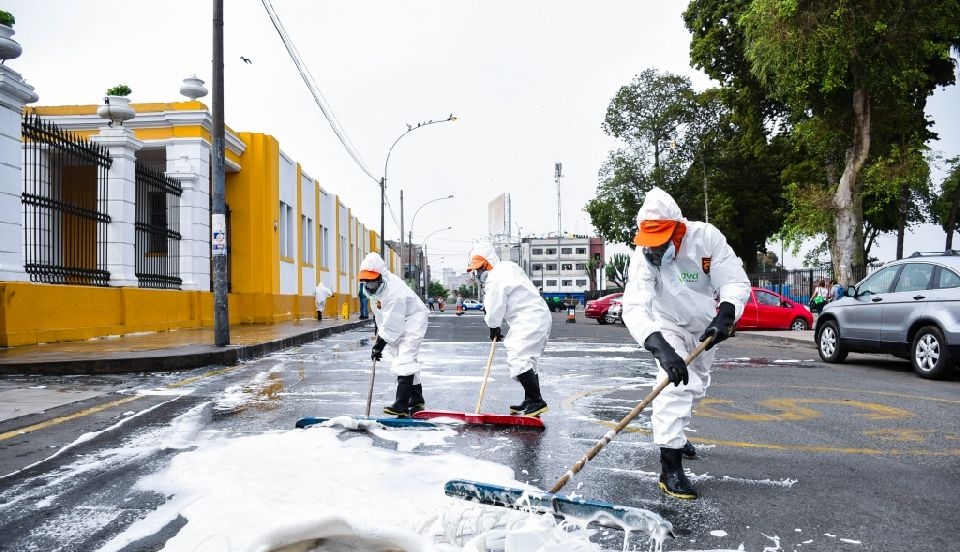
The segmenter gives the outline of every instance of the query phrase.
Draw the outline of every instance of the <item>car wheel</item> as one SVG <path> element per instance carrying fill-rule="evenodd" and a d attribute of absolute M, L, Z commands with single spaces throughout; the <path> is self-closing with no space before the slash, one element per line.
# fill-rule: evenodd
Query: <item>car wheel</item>
<path fill-rule="evenodd" d="M 847 356 L 848 352 L 842 345 L 840 341 L 840 334 L 837 322 L 830 320 L 819 326 L 816 339 L 816 343 L 819 355 L 824 362 L 831 363 L 839 363 L 844 361 Z"/>
<path fill-rule="evenodd" d="M 953 364 L 943 334 L 939 328 L 934 326 L 928 326 L 920 329 L 915 336 L 912 345 L 910 359 L 914 370 L 921 377 L 927 379 L 943 379 Z"/>
<path fill-rule="evenodd" d="M 796 331 L 805 331 L 809 329 L 809 328 L 806 322 L 803 318 L 796 318 L 791 325 L 791 330 Z"/>
<path fill-rule="evenodd" d="M 604 324 L 615 324 L 617 321 L 617 317 L 607 314 L 605 314 L 603 318 Z"/>
<path fill-rule="evenodd" d="M 607 314 L 605 312 L 601 317 L 597 318 L 597 322 L 602 325 L 604 325 L 610 322 L 610 320 Z"/>

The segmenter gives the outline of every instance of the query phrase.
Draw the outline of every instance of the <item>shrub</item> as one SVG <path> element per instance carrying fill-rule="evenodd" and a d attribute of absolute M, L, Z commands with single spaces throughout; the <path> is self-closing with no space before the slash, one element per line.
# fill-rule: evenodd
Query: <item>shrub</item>
<path fill-rule="evenodd" d="M 127 85 L 121 84 L 110 88 L 106 91 L 106 95 L 121 96 L 127 96 L 133 92 Z"/>

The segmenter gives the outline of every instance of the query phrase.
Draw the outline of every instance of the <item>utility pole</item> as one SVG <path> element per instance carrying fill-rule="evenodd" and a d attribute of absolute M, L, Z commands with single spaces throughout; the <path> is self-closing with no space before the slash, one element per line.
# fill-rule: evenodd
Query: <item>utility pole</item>
<path fill-rule="evenodd" d="M 227 292 L 227 269 L 228 263 L 226 211 L 225 204 L 225 143 L 224 112 L 223 15 L 223 0 L 213 0 L 213 57 L 212 70 L 213 80 L 212 111 L 213 165 L 211 235 L 211 253 L 213 260 L 214 340 L 216 346 L 225 346 L 230 344 Z"/>
<path fill-rule="evenodd" d="M 558 239 L 557 256 L 557 268 L 558 272 L 557 281 L 557 289 L 558 293 L 562 292 L 562 286 L 561 271 L 562 267 L 561 262 L 561 234 L 562 230 L 561 217 L 561 199 L 560 180 L 562 177 L 562 163 L 558 162 L 555 165 L 555 180 L 557 188 L 558 226 L 557 239 Z"/>

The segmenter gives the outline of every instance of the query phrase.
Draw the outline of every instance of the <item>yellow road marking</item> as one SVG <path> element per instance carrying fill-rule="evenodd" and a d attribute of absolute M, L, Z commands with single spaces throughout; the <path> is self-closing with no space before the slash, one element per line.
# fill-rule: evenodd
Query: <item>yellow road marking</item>
<path fill-rule="evenodd" d="M 748 448 L 760 448 L 785 451 L 900 456 L 960 456 L 960 448 L 936 451 L 928 449 L 901 450 L 889 448 L 837 447 L 810 445 L 789 445 L 770 443 L 757 443 L 705 438 L 699 435 L 690 439 L 693 443 Z M 795 407 L 797 403 L 843 404 L 865 409 L 868 413 L 859 415 L 864 418 L 875 420 L 894 419 L 898 416 L 913 417 L 912 413 L 902 409 L 867 402 L 824 399 L 771 399 L 759 402 L 785 410 Z M 905 442 L 924 442 L 923 430 L 884 429 L 864 432 L 868 437 Z M 960 401 L 886 392 L 803 386 L 777 386 L 777 389 L 791 388 L 796 389 L 841 391 L 940 402 L 960 405 Z M 566 397 L 561 403 L 561 408 L 566 411 L 576 411 L 574 404 L 579 400 L 589 396 L 602 394 L 618 388 L 604 387 L 586 390 Z M 705 398 L 696 408 L 695 415 L 704 415 L 704 404 L 711 400 L 715 403 L 732 403 L 732 401 Z M 649 429 L 628 426 L 621 431 L 648 435 L 653 434 Z M 614 428 L 620 420 L 610 421 L 591 418 L 606 428 Z M 960 433 L 943 434 L 944 440 L 960 440 Z M 760 421 L 783 421 L 790 418 L 771 416 Z M 770 387 L 762 385 L 742 385 L 741 387 Z M 808 409 L 801 408 L 792 411 L 794 415 Z M 722 418 L 729 415 L 720 413 Z"/>
<path fill-rule="evenodd" d="M 60 416 L 22 428 L 0 433 L 0 441 L 6 440 L 27 433 L 36 431 L 103 411 L 138 399 L 146 395 L 137 394 L 76 412 L 68 415 Z M 165 388 L 172 389 L 185 386 L 200 380 L 234 370 L 241 365 L 237 365 L 211 371 L 166 385 Z"/>
<path fill-rule="evenodd" d="M 141 396 L 128 396 L 128 397 L 93 407 L 67 415 L 57 417 L 23 428 L 2 433 L 0 433 L 0 441 L 56 425 L 70 420 L 79 418 L 130 402 L 139 398 Z"/>
<path fill-rule="evenodd" d="M 889 420 L 915 417 L 912 412 L 899 408 L 873 403 L 841 399 L 791 399 L 781 398 L 758 401 L 757 404 L 772 411 L 779 411 L 781 414 L 735 413 L 722 410 L 716 407 L 725 404 L 733 404 L 733 401 L 710 398 L 703 399 L 696 409 L 697 416 L 701 416 L 742 421 L 797 421 L 821 417 L 822 412 L 801 406 L 800 403 L 811 404 L 824 404 L 853 407 L 868 411 L 868 413 L 860 413 L 855 415 L 863 418 L 873 420 Z"/>

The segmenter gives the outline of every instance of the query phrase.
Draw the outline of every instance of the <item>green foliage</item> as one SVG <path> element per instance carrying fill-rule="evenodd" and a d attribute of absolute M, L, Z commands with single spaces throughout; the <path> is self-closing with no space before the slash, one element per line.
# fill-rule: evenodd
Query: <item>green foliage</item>
<path fill-rule="evenodd" d="M 113 87 L 106 90 L 106 95 L 119 96 L 126 96 L 131 95 L 132 91 L 127 85 L 123 84 L 118 85 Z"/>
<path fill-rule="evenodd" d="M 475 292 L 476 290 L 474 286 L 469 286 L 464 284 L 459 287 L 456 291 L 456 293 L 461 295 L 465 298 L 471 298 L 478 299 Z"/>
<path fill-rule="evenodd" d="M 8 27 L 13 28 L 15 22 L 15 18 L 10 12 L 0 10 L 0 25 L 4 25 Z"/>
<path fill-rule="evenodd" d="M 435 281 L 431 281 L 428 287 L 428 295 L 432 297 L 447 297 L 449 292 L 440 282 Z"/>
<path fill-rule="evenodd" d="M 947 238 L 944 249 L 953 248 L 953 232 L 960 231 L 960 157 L 955 157 L 947 161 L 950 168 L 948 175 L 941 184 L 939 193 L 935 194 L 931 206 L 931 213 L 933 221 L 940 225 L 947 234 Z"/>
<path fill-rule="evenodd" d="M 624 288 L 626 284 L 628 275 L 630 256 L 623 253 L 617 253 L 608 260 L 606 267 L 606 277 L 608 281 L 614 283 L 615 287 Z"/>

